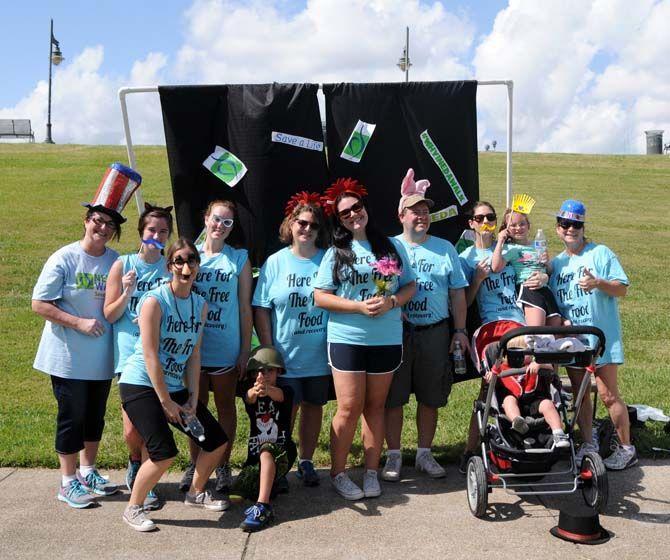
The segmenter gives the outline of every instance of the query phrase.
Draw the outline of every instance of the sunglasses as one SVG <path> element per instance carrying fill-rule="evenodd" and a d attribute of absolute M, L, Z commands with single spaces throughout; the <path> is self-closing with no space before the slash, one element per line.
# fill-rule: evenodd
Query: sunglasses
<path fill-rule="evenodd" d="M 319 223 L 299 219 L 294 222 L 298 224 L 300 228 L 305 229 L 310 228 L 315 231 L 318 231 L 320 227 Z"/>
<path fill-rule="evenodd" d="M 217 215 L 212 215 L 211 218 L 215 225 L 219 225 L 221 224 L 225 227 L 229 228 L 233 226 L 234 222 L 234 218 L 224 218 Z"/>
<path fill-rule="evenodd" d="M 349 218 L 353 214 L 357 214 L 362 211 L 364 207 L 363 203 L 359 201 L 354 204 L 348 208 L 338 212 L 339 219 L 345 219 Z"/>
<path fill-rule="evenodd" d="M 584 228 L 584 223 L 577 221 L 565 219 L 558 219 L 557 224 L 562 230 L 567 230 L 571 227 L 578 230 Z"/>
<path fill-rule="evenodd" d="M 198 264 L 199 264 L 199 259 L 195 255 L 191 254 L 186 260 L 181 257 L 176 257 L 171 261 L 174 266 L 180 269 L 184 267 L 185 264 L 189 264 L 189 268 L 192 268 Z"/>
<path fill-rule="evenodd" d="M 98 217 L 92 217 L 88 219 L 93 222 L 96 226 L 101 227 L 105 227 L 113 231 L 117 231 L 117 226 L 115 222 L 111 220 L 108 221 Z"/>
<path fill-rule="evenodd" d="M 471 219 L 476 222 L 478 223 L 482 223 L 485 219 L 490 222 L 495 222 L 497 219 L 497 215 L 494 213 L 489 213 L 485 214 L 473 215 Z"/>

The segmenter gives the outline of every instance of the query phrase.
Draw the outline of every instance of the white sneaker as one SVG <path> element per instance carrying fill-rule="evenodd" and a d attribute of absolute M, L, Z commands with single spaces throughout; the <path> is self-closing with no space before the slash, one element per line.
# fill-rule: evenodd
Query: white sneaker
<path fill-rule="evenodd" d="M 365 495 L 363 491 L 351 480 L 345 472 L 342 472 L 334 477 L 331 477 L 331 481 L 337 493 L 341 495 L 344 498 L 348 500 L 354 501 L 362 499 Z"/>
<path fill-rule="evenodd" d="M 588 452 L 599 453 L 599 447 L 592 442 L 584 442 L 576 453 L 575 458 L 577 466 L 580 467 L 585 454 Z"/>
<path fill-rule="evenodd" d="M 131 527 L 135 530 L 141 532 L 147 532 L 156 529 L 154 522 L 145 516 L 145 513 L 142 506 L 136 505 L 128 505 L 123 514 L 123 520 Z"/>
<path fill-rule="evenodd" d="M 415 467 L 417 471 L 426 473 L 432 478 L 441 478 L 446 476 L 446 471 L 435 459 L 430 451 L 428 451 L 416 456 Z"/>
<path fill-rule="evenodd" d="M 627 449 L 620 444 L 613 453 L 603 461 L 606 468 L 610 470 L 623 470 L 631 466 L 635 465 L 638 461 L 636 450 L 634 447 Z"/>
<path fill-rule="evenodd" d="M 365 498 L 372 498 L 377 497 L 381 495 L 381 488 L 378 479 L 376 470 L 370 470 L 365 470 L 363 481 L 363 490 Z"/>
<path fill-rule="evenodd" d="M 570 441 L 568 437 L 565 433 L 560 433 L 558 434 L 552 434 L 553 443 L 556 448 L 570 448 Z"/>
<path fill-rule="evenodd" d="M 402 455 L 399 453 L 388 454 L 387 457 L 386 462 L 383 468 L 381 476 L 382 480 L 392 482 L 396 482 L 400 480 L 402 464 Z"/>

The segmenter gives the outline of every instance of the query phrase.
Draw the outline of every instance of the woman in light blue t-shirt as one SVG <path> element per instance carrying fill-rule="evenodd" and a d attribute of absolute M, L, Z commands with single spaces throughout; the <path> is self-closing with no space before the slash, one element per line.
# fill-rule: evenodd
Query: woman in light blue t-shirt
<path fill-rule="evenodd" d="M 242 231 L 237 221 L 236 205 L 233 201 L 217 200 L 209 204 L 204 216 L 206 237 L 204 243 L 198 247 L 202 264 L 194 282 L 194 291 L 204 297 L 208 305 L 208 312 L 203 334 L 201 359 L 202 369 L 200 380 L 200 401 L 207 406 L 210 390 L 213 394 L 220 424 L 230 438 L 220 466 L 216 470 L 216 492 L 226 492 L 231 487 L 232 481 L 229 459 L 235 437 L 237 421 L 235 394 L 238 377 L 245 373 L 251 344 L 252 320 L 251 301 L 252 273 L 247 250 L 242 247 Z M 180 484 L 181 491 L 186 491 L 192 478 L 195 461 L 199 452 L 198 446 L 190 442 L 191 462 Z"/>
<path fill-rule="evenodd" d="M 328 351 L 338 405 L 331 428 L 331 480 L 337 492 L 346 499 L 357 500 L 366 497 L 378 497 L 381 493 L 377 472 L 384 435 L 384 420 L 385 404 L 394 371 L 400 366 L 402 359 L 402 330 L 401 307 L 412 298 L 415 290 L 415 278 L 402 242 L 385 236 L 370 223 L 363 198 L 368 192 L 354 180 L 341 178 L 325 192 L 326 207 L 333 218 L 333 245 L 327 252 L 320 266 L 315 288 L 315 303 L 330 312 L 327 331 Z M 351 480 L 345 472 L 346 458 L 351 446 L 358 421 L 362 413 L 362 433 L 365 449 L 365 471 L 362 489 Z M 377 271 L 383 259 L 394 261 L 400 274 Z"/>
<path fill-rule="evenodd" d="M 106 287 L 104 311 L 106 319 L 113 324 L 114 346 L 114 371 L 119 376 L 128 358 L 134 351 L 135 345 L 139 337 L 139 327 L 137 319 L 137 304 L 142 295 L 169 280 L 169 274 L 162 250 L 173 230 L 172 207 L 162 208 L 145 203 L 145 211 L 139 216 L 138 229 L 141 243 L 139 251 L 123 255 L 115 262 L 110 271 Z M 129 452 L 129 458 L 125 482 L 130 492 L 142 460 L 147 458 L 144 442 L 122 408 L 124 438 Z M 148 496 L 144 509 L 156 509 L 161 504 L 157 495 L 153 489 Z"/>
<path fill-rule="evenodd" d="M 292 432 L 298 406 L 301 410 L 299 433 L 299 457 L 297 474 L 306 486 L 316 486 L 320 482 L 312 461 L 321 428 L 323 406 L 328 400 L 331 375 L 327 360 L 326 335 L 328 312 L 314 305 L 314 284 L 324 252 L 325 225 L 318 194 L 302 192 L 292 197 L 287 205 L 285 218 L 280 227 L 280 241 L 290 245 L 269 256 L 261 270 L 252 302 L 255 309 L 255 325 L 261 344 L 272 345 L 282 354 L 286 367 L 285 374 L 278 378 L 279 387 L 291 386 L 294 395 L 291 428 Z"/>

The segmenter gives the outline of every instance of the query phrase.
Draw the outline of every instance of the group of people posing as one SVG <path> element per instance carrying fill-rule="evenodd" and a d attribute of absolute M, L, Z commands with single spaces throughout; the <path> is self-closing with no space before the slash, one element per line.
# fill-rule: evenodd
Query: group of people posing
<path fill-rule="evenodd" d="M 449 241 L 429 235 L 431 200 L 425 196 L 428 181 L 415 181 L 411 169 L 402 182 L 398 216 L 403 233 L 389 238 L 374 225 L 363 186 L 353 179 L 339 179 L 322 194 L 299 192 L 288 201 L 279 236 L 286 247 L 267 257 L 255 285 L 234 202 L 221 200 L 211 202 L 204 213 L 205 239 L 199 246 L 182 237 L 167 246 L 174 227 L 171 209 L 147 205 L 138 222 L 139 252 L 120 256 L 106 245 L 119 236 L 124 219 L 118 211 L 102 204 L 88 205 L 82 239 L 56 251 L 46 262 L 32 294 L 32 309 L 47 320 L 33 367 L 49 374 L 58 406 L 55 445 L 62 471 L 58 499 L 75 508 L 84 508 L 120 489 L 97 471 L 96 460 L 112 378 L 117 377 L 123 409 L 124 435 L 130 453 L 125 484 L 132 493 L 122 519 L 136 531 L 149 531 L 157 527 L 145 513 L 162 505 L 156 486 L 178 454 L 171 426 L 189 436 L 191 462 L 181 482 L 185 505 L 223 512 L 234 495 L 252 500 L 240 527 L 247 532 L 261 529 L 273 520 L 272 496 L 288 488 L 285 476 L 297 458 L 297 475 L 307 487 L 320 484 L 312 459 L 321 429 L 323 408 L 333 390 L 338 404 L 330 429 L 330 480 L 336 492 L 349 501 L 377 497 L 382 493 L 378 473 L 385 440 L 388 448 L 381 478 L 387 481 L 401 480 L 403 409 L 413 392 L 417 401 L 417 470 L 435 478 L 447 474 L 431 453 L 440 407 L 446 406 L 453 380 L 451 354 L 457 345 L 467 352 L 472 342 L 465 325 L 468 306 L 475 305 L 483 324 L 474 336 L 501 331 L 513 323 L 594 325 L 604 330 L 608 344 L 595 372 L 599 392 L 623 444 L 604 462 L 610 469 L 624 469 L 637 461 L 630 439 L 627 411 L 617 389 L 617 368 L 624 360 L 616 298 L 625 295 L 629 281 L 612 250 L 585 238 L 585 208 L 579 201 L 566 201 L 557 214 L 556 233 L 566 248 L 553 259 L 527 251 L 530 224 L 527 213 L 507 211 L 499 229 L 496 211 L 489 202 L 474 202 L 468 219 L 476 242 L 459 255 Z M 250 424 L 247 462 L 234 480 L 229 461 L 236 430 L 236 396 L 242 397 Z M 345 465 L 360 418 L 365 465 L 361 485 L 350 478 Z M 577 456 L 598 448 L 592 441 L 592 408 L 586 397 L 578 420 L 584 442 Z M 477 449 L 477 426 L 471 426 L 463 461 Z M 567 372 L 575 385 L 587 372 L 573 367 Z M 250 349 L 254 326 L 262 346 Z M 297 448 L 291 438 L 298 411 Z M 217 476 L 213 492 L 207 487 L 212 472 Z M 217 417 L 208 409 L 211 392 Z"/>

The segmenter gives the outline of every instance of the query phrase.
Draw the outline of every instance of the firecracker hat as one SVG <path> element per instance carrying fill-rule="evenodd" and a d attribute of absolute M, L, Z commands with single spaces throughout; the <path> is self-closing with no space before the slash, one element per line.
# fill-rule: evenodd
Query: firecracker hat
<path fill-rule="evenodd" d="M 583 203 L 577 200 L 570 199 L 563 202 L 556 216 L 558 218 L 566 219 L 581 222 L 585 222 L 586 209 Z"/>
<path fill-rule="evenodd" d="M 108 167 L 99 185 L 95 195 L 91 203 L 83 203 L 82 205 L 92 210 L 98 211 L 109 214 L 119 225 L 127 221 L 121 214 L 127 203 L 136 190 L 140 185 L 142 181 L 141 175 L 132 169 L 116 161 Z"/>
<path fill-rule="evenodd" d="M 558 524 L 549 530 L 552 535 L 563 540 L 579 544 L 593 545 L 602 544 L 610 540 L 612 534 L 601 526 L 599 521 L 599 517 L 597 513 L 592 513 L 574 514 L 564 511 L 560 511 Z"/>
<path fill-rule="evenodd" d="M 247 363 L 246 370 L 249 373 L 264 368 L 278 368 L 282 370 L 281 373 L 283 374 L 286 368 L 283 358 L 276 348 L 270 345 L 261 345 L 254 349 L 251 353 Z"/>

